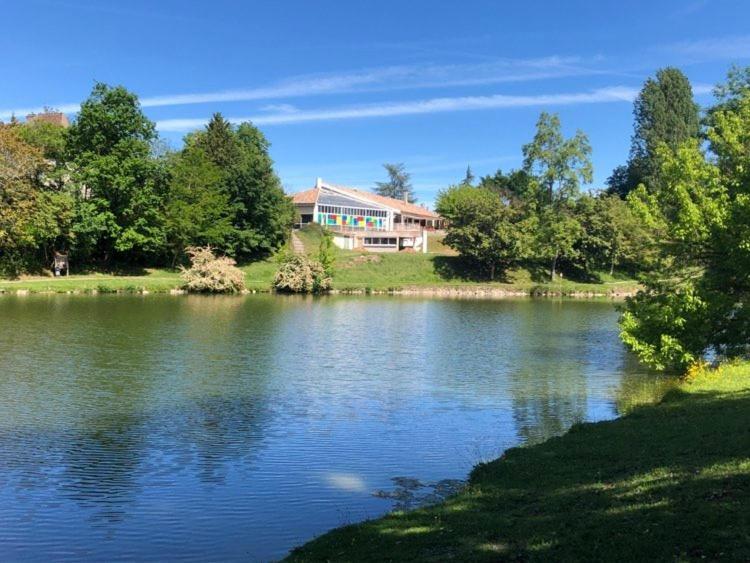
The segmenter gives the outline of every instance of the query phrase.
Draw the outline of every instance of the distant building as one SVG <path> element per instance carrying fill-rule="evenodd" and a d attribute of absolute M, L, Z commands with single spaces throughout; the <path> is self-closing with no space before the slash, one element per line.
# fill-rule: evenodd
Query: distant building
<path fill-rule="evenodd" d="M 26 116 L 26 122 L 44 122 L 64 127 L 68 127 L 70 124 L 66 115 L 61 112 L 56 112 L 47 111 L 35 114 L 33 113 Z"/>
<path fill-rule="evenodd" d="M 427 252 L 428 232 L 443 228 L 445 222 L 439 215 L 423 206 L 356 189 L 330 184 L 319 178 L 313 188 L 292 195 L 300 224 L 319 223 L 334 232 L 334 244 L 341 248 L 348 249 L 362 248 L 372 251 L 397 251 L 409 249 L 414 251 Z"/>

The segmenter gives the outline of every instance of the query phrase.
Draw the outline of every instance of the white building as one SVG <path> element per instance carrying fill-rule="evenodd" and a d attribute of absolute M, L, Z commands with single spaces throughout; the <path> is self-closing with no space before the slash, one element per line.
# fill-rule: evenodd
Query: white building
<path fill-rule="evenodd" d="M 408 249 L 427 253 L 427 239 L 430 231 L 443 228 L 443 218 L 422 206 L 360 190 L 330 184 L 319 178 L 314 188 L 294 194 L 292 198 L 298 214 L 298 222 L 303 225 L 307 223 L 319 223 L 334 232 L 334 243 L 341 248 L 348 249 L 363 248 L 372 251 L 398 251 Z"/>

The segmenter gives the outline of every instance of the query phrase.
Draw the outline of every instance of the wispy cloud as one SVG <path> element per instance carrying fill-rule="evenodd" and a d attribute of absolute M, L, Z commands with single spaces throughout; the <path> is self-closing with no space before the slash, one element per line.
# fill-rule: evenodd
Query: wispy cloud
<path fill-rule="evenodd" d="M 671 44 L 661 48 L 664 50 L 689 57 L 694 60 L 729 60 L 746 59 L 750 58 L 750 35 L 737 35 L 732 36 L 685 41 Z"/>
<path fill-rule="evenodd" d="M 228 103 L 308 97 L 326 95 L 396 90 L 475 86 L 599 74 L 605 71 L 587 67 L 582 60 L 576 57 L 551 56 L 532 59 L 501 59 L 475 64 L 438 65 L 434 64 L 392 66 L 353 72 L 297 76 L 266 87 L 221 90 L 212 92 L 184 93 L 145 97 L 141 98 L 141 105 L 146 108 L 217 103 Z M 0 109 L 0 119 L 8 119 L 12 114 L 19 115 L 41 111 L 42 107 L 27 107 L 23 108 Z M 79 104 L 64 103 L 53 106 L 66 113 L 73 113 L 79 110 Z"/>
<path fill-rule="evenodd" d="M 637 94 L 638 89 L 616 86 L 586 92 L 515 96 L 501 94 L 485 96 L 444 97 L 413 101 L 376 104 L 314 110 L 302 110 L 290 113 L 286 112 L 245 117 L 232 117 L 227 119 L 235 123 L 251 121 L 257 125 L 279 125 L 311 122 L 386 117 L 495 109 L 542 106 L 554 106 L 616 102 L 631 102 Z M 157 122 L 157 128 L 163 131 L 171 131 L 176 132 L 187 131 L 200 127 L 206 123 L 207 119 L 170 119 Z"/>

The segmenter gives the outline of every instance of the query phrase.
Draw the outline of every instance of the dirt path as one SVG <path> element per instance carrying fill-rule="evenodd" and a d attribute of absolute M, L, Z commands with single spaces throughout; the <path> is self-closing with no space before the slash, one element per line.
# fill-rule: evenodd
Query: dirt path
<path fill-rule="evenodd" d="M 304 245 L 297 235 L 296 232 L 292 231 L 291 238 L 293 252 L 296 254 L 305 254 L 305 249 Z"/>

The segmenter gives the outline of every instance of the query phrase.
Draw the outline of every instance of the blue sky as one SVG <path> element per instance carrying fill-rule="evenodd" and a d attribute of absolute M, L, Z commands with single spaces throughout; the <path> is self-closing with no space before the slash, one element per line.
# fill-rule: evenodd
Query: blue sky
<path fill-rule="evenodd" d="M 158 125 L 161 135 L 177 148 L 185 132 L 202 126 L 215 110 L 232 119 L 251 119 L 267 134 L 282 182 L 289 192 L 308 188 L 318 175 L 331 182 L 369 188 L 383 177 L 382 162 L 405 162 L 420 200 L 431 204 L 438 190 L 462 178 L 468 163 L 478 176 L 521 165 L 521 145 L 531 139 L 539 111 L 559 112 L 567 135 L 581 128 L 592 140 L 596 187 L 602 185 L 614 166 L 626 160 L 632 128 L 632 99 L 645 78 L 664 65 L 678 66 L 691 78 L 699 104 L 711 103 L 710 87 L 723 79 L 730 64 L 750 65 L 750 3 L 741 0 L 508 2 L 465 0 L 461 2 L 409 1 L 191 1 L 0 0 L 4 23 L 0 39 L 0 119 L 47 105 L 72 113 L 96 81 L 124 85 L 141 96 L 145 111 Z"/>

